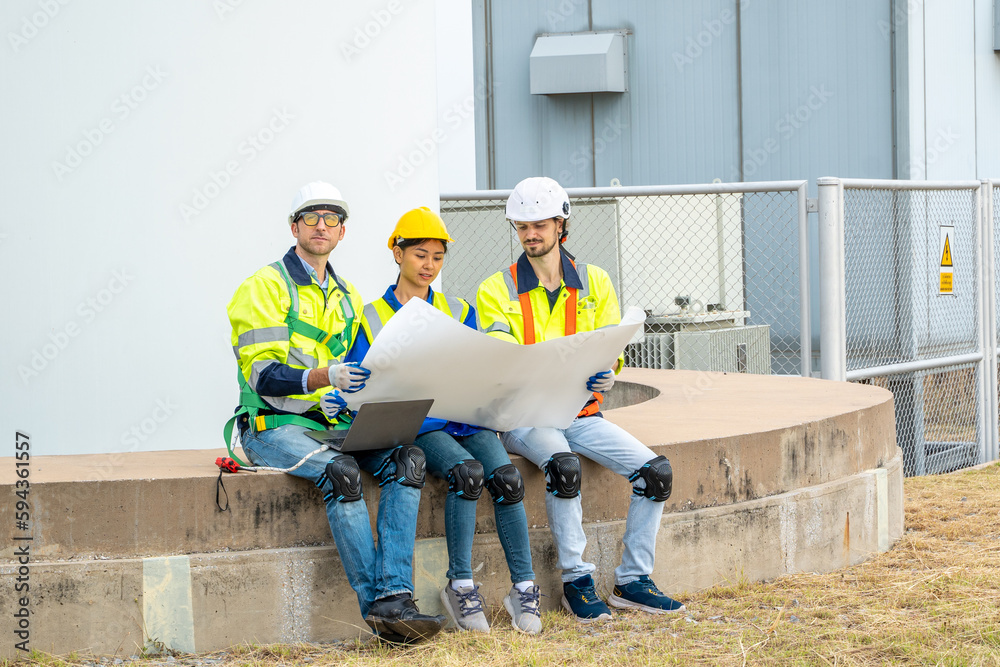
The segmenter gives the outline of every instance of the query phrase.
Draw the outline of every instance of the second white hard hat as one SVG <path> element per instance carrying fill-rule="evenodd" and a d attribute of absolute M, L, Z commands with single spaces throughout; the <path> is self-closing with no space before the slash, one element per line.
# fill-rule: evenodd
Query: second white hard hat
<path fill-rule="evenodd" d="M 291 225 L 300 213 L 309 208 L 322 206 L 342 214 L 345 222 L 349 215 L 349 206 L 344 200 L 339 189 L 325 182 L 315 181 L 303 186 L 294 197 L 291 206 L 291 211 L 288 217 L 288 221 Z"/>
<path fill-rule="evenodd" d="M 565 190 L 553 179 L 546 177 L 531 177 L 523 180 L 516 185 L 506 203 L 506 218 L 516 222 L 533 222 L 557 217 L 565 219 L 570 218 L 570 200 Z"/>

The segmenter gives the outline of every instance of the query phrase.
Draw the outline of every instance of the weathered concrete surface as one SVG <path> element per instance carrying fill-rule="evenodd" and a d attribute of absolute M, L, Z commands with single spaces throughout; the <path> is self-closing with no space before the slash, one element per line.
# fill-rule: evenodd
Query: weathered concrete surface
<path fill-rule="evenodd" d="M 645 402 L 607 411 L 607 417 L 671 460 L 675 473 L 673 495 L 666 505 L 667 512 L 713 506 L 768 496 L 879 467 L 896 455 L 891 394 L 875 387 L 800 378 L 627 369 L 609 396 L 609 405 L 656 395 Z M 308 482 L 279 473 L 245 473 L 224 476 L 232 511 L 220 514 L 215 506 L 217 469 L 213 460 L 226 453 L 222 449 L 32 458 L 33 553 L 50 558 L 133 557 L 166 554 L 333 544 L 319 492 Z M 588 521 L 624 519 L 629 495 L 628 481 L 597 465 L 584 460 L 583 490 L 584 514 Z M 418 531 L 420 537 L 444 536 L 444 482 L 432 479 L 423 493 Z M 514 457 L 527 485 L 525 505 L 530 525 L 546 526 L 543 475 L 526 461 Z M 0 458 L 0 493 L 8 493 L 15 480 L 13 460 Z M 477 531 L 488 532 L 495 528 L 491 505 L 480 501 Z M 375 516 L 377 495 L 369 477 L 365 486 L 370 515 Z M 0 525 L 13 525 L 13 504 L 0 505 Z M 0 559 L 10 558 L 14 546 L 0 543 Z"/>
<path fill-rule="evenodd" d="M 880 500 L 876 478 L 901 479 L 901 458 L 897 457 L 884 468 L 767 498 L 689 512 L 666 514 L 661 522 L 654 579 L 668 592 L 683 593 L 744 577 L 755 580 L 801 571 L 827 571 L 865 560 L 879 549 L 880 532 L 892 543 L 902 534 L 902 486 L 897 484 Z M 319 641 L 367 635 L 353 592 L 345 580 L 335 548 L 323 546 L 179 556 L 189 561 L 194 621 L 188 631 L 192 650 L 209 651 L 248 641 L 271 642 Z M 57 653 L 86 649 L 102 654 L 131 655 L 143 641 L 143 560 L 81 561 L 34 564 L 31 575 L 34 588 L 31 646 Z M 416 593 L 425 611 L 439 610 L 438 592 L 444 584 L 447 561 L 443 538 L 427 538 L 417 542 L 414 565 Z M 511 583 L 496 534 L 477 535 L 472 558 L 488 602 L 498 606 Z M 612 571 L 621 557 L 624 521 L 587 524 L 588 544 L 586 557 L 597 564 L 599 587 L 604 595 L 610 590 Z M 560 581 L 554 566 L 554 550 L 548 529 L 532 529 L 531 542 L 538 583 L 549 596 L 542 599 L 544 609 L 558 608 Z M 147 620 L 146 636 L 178 646 L 188 643 L 181 637 L 167 637 Z M 890 509 L 887 522 L 880 524 L 878 506 L 882 502 Z M 0 602 L 0 616 L 11 618 L 12 602 Z M 14 653 L 11 641 L 4 637 L 0 650 L 7 657 Z M 7 580 L 16 568 L 2 564 L 0 576 Z"/>
<path fill-rule="evenodd" d="M 306 481 L 275 473 L 229 475 L 225 479 L 233 511 L 220 514 L 214 506 L 217 450 L 32 458 L 32 647 L 62 653 L 86 648 L 100 653 L 131 654 L 144 636 L 202 651 L 246 641 L 321 640 L 355 635 L 365 629 L 335 551 L 318 492 Z M 822 571 L 856 562 L 889 545 L 902 534 L 902 469 L 895 440 L 891 394 L 873 387 L 808 379 L 629 369 L 609 396 L 607 417 L 673 461 L 675 481 L 658 540 L 657 581 L 669 592 L 693 590 L 740 576 L 758 579 L 801 570 Z M 585 461 L 583 495 L 589 542 L 587 556 L 599 565 L 600 583 L 607 588 L 619 557 L 630 486 L 624 479 Z M 422 497 L 413 577 L 423 609 L 435 609 L 447 566 L 443 535 L 444 483 L 432 479 Z M 544 481 L 540 472 L 517 458 L 528 489 L 526 499 L 536 574 L 550 608 L 559 602 L 559 580 L 544 511 Z M 502 551 L 495 537 L 491 504 L 480 501 L 474 558 L 489 601 L 497 605 L 510 584 Z M 0 544 L 0 576 L 17 573 L 14 544 Z M 0 459 L 0 493 L 13 497 L 13 459 Z M 0 505 L 0 522 L 14 526 L 13 502 Z M 0 615 L 10 619 L 17 601 L 3 595 Z M 369 478 L 365 497 L 373 517 L 377 497 Z M 14 655 L 9 632 L 0 642 L 0 655 Z"/>

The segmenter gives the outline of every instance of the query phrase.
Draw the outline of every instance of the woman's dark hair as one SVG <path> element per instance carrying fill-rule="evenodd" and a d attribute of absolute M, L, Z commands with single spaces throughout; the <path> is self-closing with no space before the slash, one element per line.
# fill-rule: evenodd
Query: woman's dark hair
<path fill-rule="evenodd" d="M 396 241 L 395 246 L 405 251 L 405 249 L 419 245 L 429 240 L 436 240 L 442 242 L 445 254 L 447 251 L 448 242 L 442 239 L 418 238 L 420 239 L 400 239 Z"/>

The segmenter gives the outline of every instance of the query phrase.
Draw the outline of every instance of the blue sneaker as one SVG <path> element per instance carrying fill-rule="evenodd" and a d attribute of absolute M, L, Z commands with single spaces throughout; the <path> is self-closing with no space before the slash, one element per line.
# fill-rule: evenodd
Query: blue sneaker
<path fill-rule="evenodd" d="M 563 584 L 563 591 L 562 604 L 565 609 L 575 616 L 577 621 L 581 623 L 589 623 L 601 620 L 611 620 L 610 608 L 597 596 L 594 581 L 590 575 L 585 575 L 575 580 Z"/>
<path fill-rule="evenodd" d="M 629 609 L 638 609 L 649 613 L 658 614 L 685 611 L 685 606 L 660 591 L 649 576 L 644 575 L 629 584 L 615 586 L 612 594 L 609 598 L 609 603 L 616 608 Z"/>

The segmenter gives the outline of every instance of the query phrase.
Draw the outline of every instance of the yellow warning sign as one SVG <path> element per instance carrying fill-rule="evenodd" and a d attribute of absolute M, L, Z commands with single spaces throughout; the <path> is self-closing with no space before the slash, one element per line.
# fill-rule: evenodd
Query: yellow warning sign
<path fill-rule="evenodd" d="M 940 251 L 939 282 L 939 295 L 954 295 L 954 266 L 951 239 L 954 235 L 954 226 L 950 225 L 940 225 L 939 247 Z"/>
<path fill-rule="evenodd" d="M 944 240 L 940 267 L 953 267 L 953 265 L 949 235 L 946 233 Z"/>
<path fill-rule="evenodd" d="M 953 273 L 940 273 L 940 288 L 939 290 L 941 294 L 949 294 L 953 293 Z"/>

